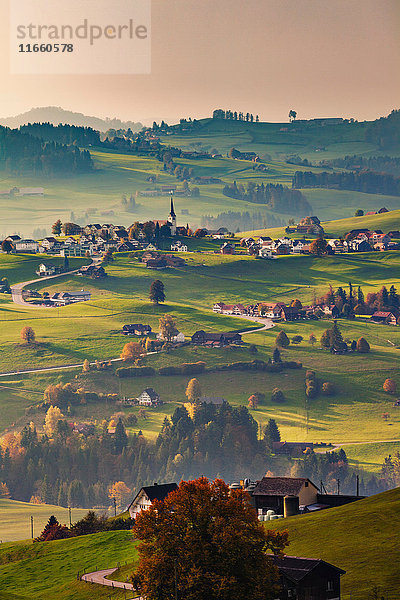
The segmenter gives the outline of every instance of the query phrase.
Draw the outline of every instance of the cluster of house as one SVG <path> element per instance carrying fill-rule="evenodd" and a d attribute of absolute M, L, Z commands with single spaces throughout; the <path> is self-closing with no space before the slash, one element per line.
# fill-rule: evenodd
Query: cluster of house
<path fill-rule="evenodd" d="M 139 324 L 127 324 L 123 326 L 122 331 L 123 335 L 134 335 L 139 337 L 148 336 L 152 334 L 152 329 L 150 325 L 138 323 Z M 181 343 L 185 341 L 185 335 L 181 332 L 177 331 L 177 332 L 169 341 L 173 343 Z M 160 332 L 161 333 L 156 334 L 156 339 L 163 341 L 166 339 L 164 335 Z"/>
<path fill-rule="evenodd" d="M 210 332 L 206 332 L 203 330 L 199 330 L 194 333 L 191 338 L 191 342 L 196 345 L 202 345 L 210 347 L 221 347 L 233 344 L 242 344 L 242 338 L 239 333 L 230 332 L 218 333 Z"/>
<path fill-rule="evenodd" d="M 100 265 L 91 264 L 83 266 L 77 271 L 77 275 L 83 276 L 87 276 L 93 279 L 96 279 L 106 277 L 107 275 L 104 268 Z M 59 274 L 63 272 L 65 268 L 61 266 L 57 266 L 51 263 L 41 263 L 35 273 L 40 277 L 47 277 Z"/>
<path fill-rule="evenodd" d="M 258 316 L 262 316 L 274 320 L 278 320 L 291 321 L 305 319 L 317 319 L 317 309 L 321 310 L 327 316 L 335 317 L 339 316 L 339 311 L 335 305 L 329 306 L 325 305 L 309 306 L 305 306 L 301 308 L 296 308 L 291 306 L 287 306 L 284 302 L 260 302 L 244 306 L 242 303 L 229 305 L 222 302 L 218 302 L 213 305 L 213 312 L 229 315 Z"/>
<path fill-rule="evenodd" d="M 366 228 L 362 228 L 360 229 L 353 229 L 345 236 L 347 240 L 330 240 L 328 243 L 332 244 L 334 242 L 338 252 L 364 251 L 379 250 L 377 251 L 394 250 L 400 250 L 400 231 L 396 230 L 390 231 L 386 233 L 379 229 L 372 231 Z"/>
<path fill-rule="evenodd" d="M 303 512 L 309 512 L 326 508 L 344 505 L 363 498 L 359 496 L 350 496 L 323 494 L 318 489 L 309 479 L 303 478 L 275 477 L 264 477 L 259 481 L 252 483 L 248 479 L 231 485 L 231 489 L 243 488 L 249 493 L 251 502 L 258 514 L 281 512 L 287 517 Z M 277 568 L 280 576 L 280 591 L 274 596 L 277 600 L 302 599 L 311 598 L 329 600 L 340 600 L 341 595 L 340 584 L 340 577 L 345 574 L 345 571 L 321 559 L 308 558 L 284 555 L 285 556 L 271 555 L 271 559 Z M 152 506 L 155 501 L 164 502 L 170 493 L 176 491 L 179 486 L 175 483 L 162 484 L 154 483 L 153 485 L 145 486 L 140 489 L 127 508 L 131 517 L 135 519 L 138 514 Z"/>
<path fill-rule="evenodd" d="M 316 216 L 308 216 L 301 219 L 297 225 L 289 226 L 285 229 L 286 233 L 294 233 L 307 234 L 322 235 L 324 234 L 324 230 L 318 217 Z"/>
<path fill-rule="evenodd" d="M 186 265 L 186 261 L 182 257 L 175 255 L 165 254 L 161 254 L 154 250 L 146 250 L 143 254 L 141 259 L 142 263 L 146 264 L 146 268 L 157 269 L 163 269 L 169 267 L 181 267 Z"/>

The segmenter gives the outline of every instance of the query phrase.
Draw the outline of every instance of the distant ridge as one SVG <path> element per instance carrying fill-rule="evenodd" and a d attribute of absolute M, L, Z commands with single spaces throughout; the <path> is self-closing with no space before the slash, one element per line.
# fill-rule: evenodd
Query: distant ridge
<path fill-rule="evenodd" d="M 98 117 L 88 116 L 81 113 L 66 110 L 60 107 L 50 106 L 48 107 L 36 107 L 24 113 L 11 117 L 0 118 L 0 125 L 6 126 L 12 128 L 17 128 L 24 124 L 36 122 L 48 122 L 57 125 L 60 123 L 78 126 L 91 127 L 96 130 L 101 131 L 106 131 L 111 128 L 116 129 L 126 129 L 131 128 L 132 131 L 139 131 L 143 126 L 141 122 L 125 121 L 115 118 L 111 118 L 102 119 Z"/>

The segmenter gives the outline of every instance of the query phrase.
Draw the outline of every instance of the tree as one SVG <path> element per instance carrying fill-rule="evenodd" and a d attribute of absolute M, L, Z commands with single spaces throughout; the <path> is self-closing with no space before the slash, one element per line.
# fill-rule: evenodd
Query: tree
<path fill-rule="evenodd" d="M 295 110 L 291 109 L 289 112 L 289 119 L 292 123 L 296 118 L 297 116 L 297 112 Z"/>
<path fill-rule="evenodd" d="M 339 350 L 343 349 L 344 344 L 342 335 L 339 328 L 336 320 L 334 320 L 332 328 L 332 346 L 337 350 Z"/>
<path fill-rule="evenodd" d="M 266 446 L 271 450 L 273 442 L 281 442 L 281 436 L 275 419 L 270 418 L 268 422 L 264 429 L 264 439 Z"/>
<path fill-rule="evenodd" d="M 285 397 L 283 392 L 279 388 L 275 388 L 272 390 L 271 397 L 271 402 L 276 403 L 281 403 L 285 401 Z"/>
<path fill-rule="evenodd" d="M 201 396 L 201 389 L 199 381 L 195 378 L 192 378 L 188 383 L 185 394 L 190 402 L 194 403 L 198 402 Z"/>
<path fill-rule="evenodd" d="M 2 251 L 7 253 L 8 254 L 12 251 L 14 247 L 12 243 L 8 240 L 4 240 L 1 245 Z"/>
<path fill-rule="evenodd" d="M 159 328 L 162 339 L 166 340 L 170 342 L 173 338 L 175 336 L 179 333 L 174 319 L 170 314 L 166 314 L 159 319 Z"/>
<path fill-rule="evenodd" d="M 154 303 L 158 305 L 160 302 L 164 302 L 165 300 L 164 285 L 162 281 L 159 280 L 155 280 L 151 283 L 149 295 L 149 299 Z"/>
<path fill-rule="evenodd" d="M 82 229 L 79 225 L 72 222 L 67 222 L 62 225 L 62 231 L 66 236 L 71 235 L 76 235 L 80 234 Z"/>
<path fill-rule="evenodd" d="M 9 490 L 6 484 L 0 481 L 0 498 L 10 499 L 10 496 Z"/>
<path fill-rule="evenodd" d="M 142 596 L 164 600 L 176 597 L 197 600 L 224 598 L 235 600 L 250 598 L 254 600 L 276 597 L 277 573 L 266 551 L 271 550 L 275 553 L 281 553 L 287 544 L 288 532 L 267 531 L 259 521 L 245 490 L 231 490 L 220 478 L 210 482 L 203 477 L 193 481 L 182 481 L 176 491 L 171 492 L 163 502 L 155 500 L 151 507 L 137 516 L 133 531 L 134 535 L 139 541 L 139 565 L 132 579 L 135 588 Z"/>
<path fill-rule="evenodd" d="M 309 336 L 308 340 L 311 345 L 313 346 L 316 342 L 317 341 L 316 337 L 314 333 L 311 333 Z"/>
<path fill-rule="evenodd" d="M 328 247 L 328 245 L 326 239 L 321 236 L 320 236 L 310 244 L 310 253 L 314 255 L 321 256 L 327 253 Z"/>
<path fill-rule="evenodd" d="M 256 410 L 258 406 L 259 399 L 258 398 L 255 394 L 253 394 L 249 397 L 248 402 L 248 407 L 251 409 Z"/>
<path fill-rule="evenodd" d="M 355 217 L 359 217 L 364 215 L 364 211 L 361 209 L 357 209 L 355 212 Z"/>
<path fill-rule="evenodd" d="M 333 343 L 332 338 L 332 330 L 330 329 L 326 329 L 322 334 L 320 340 L 321 347 L 327 349 L 331 348 Z"/>
<path fill-rule="evenodd" d="M 282 330 L 281 330 L 277 336 L 275 340 L 276 345 L 282 348 L 288 348 L 290 344 L 290 341 L 286 333 Z"/>
<path fill-rule="evenodd" d="M 60 409 L 56 406 L 50 406 L 46 414 L 45 419 L 45 423 L 44 428 L 46 435 L 50 438 L 52 438 L 56 432 L 57 422 L 62 419 L 64 415 L 62 413 Z"/>
<path fill-rule="evenodd" d="M 44 529 L 38 537 L 34 539 L 34 542 L 50 541 L 69 538 L 72 535 L 70 531 L 65 525 L 61 525 L 53 514 L 49 519 Z"/>
<path fill-rule="evenodd" d="M 397 387 L 396 383 L 393 379 L 389 378 L 385 380 L 383 386 L 383 390 L 388 393 L 393 394 L 396 392 Z"/>
<path fill-rule="evenodd" d="M 29 345 L 35 342 L 35 333 L 32 327 L 28 326 L 25 326 L 21 331 L 21 337 L 24 342 Z"/>
<path fill-rule="evenodd" d="M 139 359 L 142 355 L 146 354 L 145 349 L 137 342 L 130 342 L 125 344 L 122 351 L 120 356 L 123 361 L 128 362 L 133 362 Z"/>
<path fill-rule="evenodd" d="M 331 396 L 334 395 L 335 391 L 335 388 L 333 384 L 329 382 L 324 382 L 321 389 L 323 394 L 327 396 Z"/>
<path fill-rule="evenodd" d="M 282 362 L 281 357 L 281 355 L 278 347 L 275 347 L 272 358 L 272 362 L 274 363 L 278 363 Z"/>
<path fill-rule="evenodd" d="M 128 437 L 126 433 L 125 428 L 120 417 L 116 425 L 114 437 L 113 441 L 114 441 L 115 450 L 117 454 L 121 454 L 123 450 L 128 444 Z"/>
<path fill-rule="evenodd" d="M 356 347 L 357 352 L 362 353 L 369 353 L 370 351 L 370 346 L 366 339 L 363 337 L 361 337 L 357 340 Z"/>
<path fill-rule="evenodd" d="M 296 299 L 291 302 L 290 306 L 298 310 L 301 310 L 302 308 L 302 304 L 300 300 L 298 299 Z"/>
<path fill-rule="evenodd" d="M 61 235 L 62 227 L 62 223 L 60 219 L 59 219 L 53 224 L 52 229 L 52 234 L 55 235 Z"/>
<path fill-rule="evenodd" d="M 117 507 L 124 508 L 131 498 L 132 494 L 132 490 L 122 481 L 118 481 L 109 487 L 108 491 L 108 495 L 110 499 L 115 499 Z"/>
<path fill-rule="evenodd" d="M 86 373 L 90 371 L 90 364 L 88 360 L 89 359 L 85 359 L 83 363 L 82 373 Z"/>
<path fill-rule="evenodd" d="M 294 337 L 293 335 L 291 342 L 296 345 L 301 343 L 303 341 L 303 337 L 300 335 L 295 335 Z"/>

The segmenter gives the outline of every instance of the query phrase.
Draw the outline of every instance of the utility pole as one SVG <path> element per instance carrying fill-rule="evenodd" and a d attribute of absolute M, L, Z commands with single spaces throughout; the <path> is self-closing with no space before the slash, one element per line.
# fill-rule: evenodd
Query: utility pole
<path fill-rule="evenodd" d="M 68 508 L 69 514 L 69 519 L 70 529 L 72 526 L 71 510 L 71 509 L 70 505 Z"/>
<path fill-rule="evenodd" d="M 340 495 L 340 479 L 337 479 L 337 495 Z"/>
<path fill-rule="evenodd" d="M 34 536 L 34 521 L 33 516 L 30 517 L 31 525 L 31 537 L 33 540 Z"/>
<path fill-rule="evenodd" d="M 357 473 L 356 480 L 356 494 L 358 498 L 359 495 L 359 476 Z"/>
<path fill-rule="evenodd" d="M 116 500 L 114 496 L 113 500 L 114 508 L 114 515 L 116 518 L 117 513 L 116 504 Z"/>

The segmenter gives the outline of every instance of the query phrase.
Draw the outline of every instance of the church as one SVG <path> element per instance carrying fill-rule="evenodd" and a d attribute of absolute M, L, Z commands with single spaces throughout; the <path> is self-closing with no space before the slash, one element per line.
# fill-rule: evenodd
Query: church
<path fill-rule="evenodd" d="M 171 235 L 174 236 L 176 235 L 176 231 L 177 227 L 176 222 L 176 215 L 174 209 L 173 201 L 173 197 L 171 195 L 171 201 L 170 212 L 167 219 L 167 224 L 170 224 L 171 231 Z"/>

